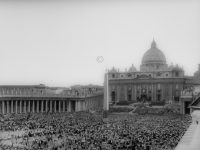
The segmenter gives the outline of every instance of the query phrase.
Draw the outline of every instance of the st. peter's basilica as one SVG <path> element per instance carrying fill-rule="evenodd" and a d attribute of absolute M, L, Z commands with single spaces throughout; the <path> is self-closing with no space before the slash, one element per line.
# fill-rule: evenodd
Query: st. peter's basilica
<path fill-rule="evenodd" d="M 109 103 L 117 103 L 120 101 L 156 101 L 154 102 L 163 101 L 166 103 L 178 103 L 181 95 L 181 91 L 187 88 L 191 88 L 195 85 L 198 85 L 199 83 L 198 75 L 200 71 L 200 64 L 197 72 L 192 76 L 185 76 L 183 68 L 177 65 L 168 65 L 166 58 L 164 54 L 157 46 L 157 45 L 154 39 L 149 50 L 147 50 L 143 56 L 142 61 L 140 67 L 140 71 L 137 71 L 133 64 L 128 71 L 121 72 L 117 69 L 113 67 L 112 69 L 108 71 L 107 75 L 108 81 L 108 95 Z"/>

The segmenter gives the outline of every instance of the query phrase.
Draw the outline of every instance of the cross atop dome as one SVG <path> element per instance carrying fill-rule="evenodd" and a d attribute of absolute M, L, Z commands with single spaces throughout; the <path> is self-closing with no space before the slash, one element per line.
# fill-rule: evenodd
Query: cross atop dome
<path fill-rule="evenodd" d="M 156 47 L 156 43 L 154 37 L 151 45 L 151 48 L 155 48 Z"/>

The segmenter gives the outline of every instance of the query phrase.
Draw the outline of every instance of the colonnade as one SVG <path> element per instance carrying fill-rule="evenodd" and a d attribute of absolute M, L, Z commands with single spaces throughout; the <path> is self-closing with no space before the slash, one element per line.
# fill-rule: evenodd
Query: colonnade
<path fill-rule="evenodd" d="M 75 108 L 71 108 L 73 107 L 72 105 L 73 101 L 59 100 L 0 100 L 0 114 L 9 114 L 14 113 L 16 114 L 27 113 L 31 112 L 32 113 L 52 112 L 69 112 L 74 111 Z"/>
<path fill-rule="evenodd" d="M 52 112 L 56 113 L 67 112 L 71 112 L 84 111 L 90 109 L 95 109 L 99 107 L 104 107 L 102 106 L 103 100 L 103 95 L 99 95 L 99 96 L 88 97 L 84 98 L 74 99 L 75 98 L 69 99 L 63 99 L 59 98 L 55 100 L 56 99 L 36 99 L 36 98 L 31 100 L 23 98 L 19 99 L 13 98 L 5 99 L 7 98 L 0 98 L 0 114 L 14 114 L 31 113 L 35 113 Z"/>

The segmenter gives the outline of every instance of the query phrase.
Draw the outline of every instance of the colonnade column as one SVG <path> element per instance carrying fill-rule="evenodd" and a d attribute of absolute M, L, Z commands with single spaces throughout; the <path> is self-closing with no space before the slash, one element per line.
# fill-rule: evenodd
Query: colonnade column
<path fill-rule="evenodd" d="M 48 112 L 48 100 L 45 100 L 46 103 L 45 108 L 46 106 L 45 112 Z"/>
<path fill-rule="evenodd" d="M 10 112 L 9 105 L 9 101 L 5 102 L 7 103 L 7 112 L 5 113 L 9 114 L 10 113 L 9 110 Z"/>
<path fill-rule="evenodd" d="M 71 101 L 68 101 L 67 110 L 69 112 L 71 112 Z"/>
<path fill-rule="evenodd" d="M 61 111 L 61 101 L 59 99 L 59 114 Z"/>
<path fill-rule="evenodd" d="M 24 113 L 26 113 L 26 107 L 27 109 L 26 104 L 26 99 L 24 102 Z"/>
<path fill-rule="evenodd" d="M 28 112 L 31 112 L 30 107 L 30 99 L 28 102 Z"/>
<path fill-rule="evenodd" d="M 11 102 L 11 113 L 13 113 L 13 99 Z"/>
<path fill-rule="evenodd" d="M 2 101 L 2 114 L 5 114 L 5 101 Z"/>
<path fill-rule="evenodd" d="M 43 112 L 44 106 L 43 102 L 44 102 L 42 99 L 41 104 L 41 112 Z"/>
<path fill-rule="evenodd" d="M 32 111 L 34 114 L 35 110 L 35 100 L 33 100 L 33 101 L 32 105 L 33 103 Z"/>
<path fill-rule="evenodd" d="M 57 103 L 55 99 L 54 104 L 54 112 L 56 112 L 56 109 Z"/>
<path fill-rule="evenodd" d="M 20 113 L 22 113 L 22 100 L 20 100 Z"/>
<path fill-rule="evenodd" d="M 17 115 L 18 111 L 18 101 L 16 99 L 15 104 L 15 112 Z"/>
<path fill-rule="evenodd" d="M 50 100 L 50 112 L 52 112 L 52 100 Z"/>
<path fill-rule="evenodd" d="M 39 100 L 35 101 L 37 102 L 37 114 L 39 111 Z"/>
<path fill-rule="evenodd" d="M 63 112 L 65 112 L 65 100 L 63 100 Z"/>

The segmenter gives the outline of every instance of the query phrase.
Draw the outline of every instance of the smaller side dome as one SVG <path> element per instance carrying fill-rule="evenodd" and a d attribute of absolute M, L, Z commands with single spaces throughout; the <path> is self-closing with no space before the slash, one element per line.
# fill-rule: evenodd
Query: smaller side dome
<path fill-rule="evenodd" d="M 130 67 L 128 72 L 136 72 L 137 71 L 136 67 L 132 64 L 132 66 Z"/>

